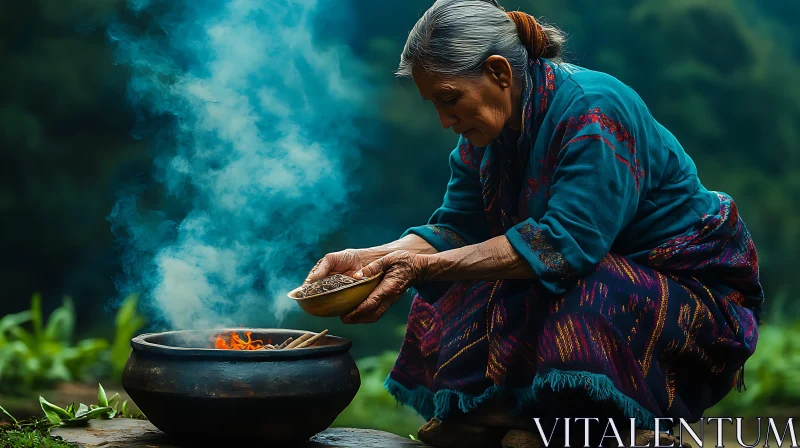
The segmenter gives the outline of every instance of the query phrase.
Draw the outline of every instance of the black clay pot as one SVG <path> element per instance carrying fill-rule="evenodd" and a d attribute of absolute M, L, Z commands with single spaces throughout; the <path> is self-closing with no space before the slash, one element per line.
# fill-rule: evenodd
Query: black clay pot
<path fill-rule="evenodd" d="M 360 374 L 349 351 L 352 344 L 346 339 L 325 335 L 314 347 L 299 349 L 246 351 L 213 349 L 208 337 L 224 331 L 237 331 L 242 337 L 245 331 L 252 331 L 252 338 L 279 344 L 289 337 L 297 339 L 304 331 L 269 329 L 221 329 L 204 331 L 179 331 L 142 335 L 132 340 L 133 351 L 123 372 L 122 385 L 131 398 L 153 424 L 167 434 L 183 439 L 204 440 L 224 440 L 227 445 L 233 440 L 288 443 L 301 442 L 326 429 L 351 402 L 360 386 Z"/>

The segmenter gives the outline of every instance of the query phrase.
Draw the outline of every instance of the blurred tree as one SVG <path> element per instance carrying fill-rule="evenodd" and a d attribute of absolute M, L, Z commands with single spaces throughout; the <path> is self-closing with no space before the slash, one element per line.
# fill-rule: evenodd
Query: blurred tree
<path fill-rule="evenodd" d="M 103 31 L 107 17 L 122 5 L 122 1 L 76 1 L 41 0 L 26 2 L 3 2 L 0 7 L 0 57 L 4 61 L 0 72 L 0 172 L 0 282 L 5 286 L 0 314 L 24 309 L 32 291 L 42 290 L 50 308 L 56 306 L 62 293 L 72 293 L 86 320 L 103 315 L 102 307 L 80 307 L 81 303 L 97 303 L 115 294 L 111 282 L 115 261 L 111 252 L 112 238 L 105 218 L 113 205 L 115 185 L 131 162 L 147 162 L 146 146 L 133 140 L 128 133 L 132 123 L 124 98 L 126 83 L 125 70 L 113 65 Z"/>

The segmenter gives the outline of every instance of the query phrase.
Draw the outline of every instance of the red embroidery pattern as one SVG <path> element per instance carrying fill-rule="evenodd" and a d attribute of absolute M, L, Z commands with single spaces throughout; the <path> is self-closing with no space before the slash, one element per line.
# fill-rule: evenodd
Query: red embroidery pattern
<path fill-rule="evenodd" d="M 602 112 L 599 108 L 593 108 L 586 114 L 563 121 L 557 126 L 553 139 L 553 143 L 544 158 L 539 159 L 537 176 L 527 178 L 522 196 L 527 202 L 534 194 L 539 194 L 541 188 L 548 188 L 543 193 L 549 198 L 549 188 L 558 163 L 558 153 L 572 143 L 590 139 L 601 141 L 606 145 L 616 151 L 614 144 L 604 135 L 594 134 L 574 136 L 589 124 L 597 123 L 603 131 L 613 135 L 616 140 L 624 145 L 628 150 L 631 158 L 630 162 L 615 152 L 616 159 L 627 166 L 634 178 L 637 190 L 639 190 L 644 174 L 636 156 L 636 140 L 622 124 L 613 120 Z"/>
<path fill-rule="evenodd" d="M 539 85 L 538 90 L 540 97 L 539 114 L 543 116 L 546 112 L 549 104 L 550 93 L 555 91 L 555 74 L 552 68 L 549 64 L 545 64 L 545 83 Z"/>
<path fill-rule="evenodd" d="M 477 170 L 479 169 L 482 157 L 483 157 L 484 149 L 477 149 L 473 144 L 469 143 L 462 143 L 459 147 L 459 152 L 462 162 L 467 166 L 472 169 Z"/>
<path fill-rule="evenodd" d="M 539 195 L 541 189 L 546 187 L 546 191 L 541 192 L 547 198 L 549 198 L 549 188 L 551 184 L 552 176 L 556 169 L 558 162 L 558 151 L 551 147 L 543 158 L 538 159 L 536 176 L 528 177 L 523 188 L 523 192 L 521 196 L 527 204 L 534 195 Z M 560 136 L 563 136 L 564 129 L 557 129 L 554 141 L 561 141 Z"/>
<path fill-rule="evenodd" d="M 570 119 L 559 124 L 557 134 L 563 128 L 563 138 L 559 141 L 563 142 L 567 137 L 575 135 L 585 127 L 591 124 L 599 124 L 601 130 L 614 136 L 618 142 L 623 144 L 628 150 L 631 159 L 631 163 L 618 154 L 615 155 L 617 159 L 626 165 L 635 179 L 637 191 L 645 174 L 640 166 L 636 153 L 636 142 L 635 137 L 631 135 L 622 123 L 615 121 L 602 112 L 599 108 L 593 108 L 587 113 L 576 118 L 571 116 Z M 562 145 L 560 149 L 564 149 L 569 144 L 589 138 L 601 140 L 607 145 L 616 151 L 616 149 L 612 143 L 602 135 L 593 134 L 582 136 L 572 137 Z"/>

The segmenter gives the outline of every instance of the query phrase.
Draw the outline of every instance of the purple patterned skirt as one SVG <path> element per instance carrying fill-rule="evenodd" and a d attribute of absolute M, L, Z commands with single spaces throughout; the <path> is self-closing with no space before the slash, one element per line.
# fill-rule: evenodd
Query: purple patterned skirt
<path fill-rule="evenodd" d="M 518 410 L 535 413 L 550 406 L 561 391 L 584 390 L 592 400 L 613 404 L 627 418 L 636 418 L 637 428 L 654 429 L 654 417 L 698 421 L 704 411 L 718 402 L 735 387 L 742 385 L 743 364 L 754 352 L 757 340 L 757 313 L 749 305 L 740 271 L 754 270 L 752 244 L 733 205 L 695 234 L 681 236 L 651 252 L 641 264 L 629 258 L 609 253 L 591 274 L 575 280 L 565 294 L 556 296 L 531 280 L 454 282 L 440 297 L 428 302 L 419 294 L 414 297 L 408 321 L 407 332 L 395 365 L 384 385 L 397 400 L 413 408 L 425 418 L 445 418 L 459 412 L 468 412 L 499 393 L 514 397 Z"/>

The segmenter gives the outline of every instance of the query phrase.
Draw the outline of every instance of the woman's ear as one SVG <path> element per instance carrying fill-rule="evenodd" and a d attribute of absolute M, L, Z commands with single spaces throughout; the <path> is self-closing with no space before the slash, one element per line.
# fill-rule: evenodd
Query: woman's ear
<path fill-rule="evenodd" d="M 510 88 L 512 85 L 513 74 L 511 65 L 505 57 L 494 55 L 489 57 L 484 65 L 485 69 L 485 73 L 492 82 L 503 88 Z"/>

